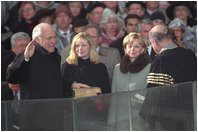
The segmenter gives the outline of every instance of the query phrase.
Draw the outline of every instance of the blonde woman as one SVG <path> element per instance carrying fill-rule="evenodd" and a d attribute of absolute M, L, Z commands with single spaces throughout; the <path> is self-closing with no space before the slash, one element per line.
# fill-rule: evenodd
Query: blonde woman
<path fill-rule="evenodd" d="M 147 51 L 147 48 L 148 42 L 141 34 L 137 33 L 131 33 L 125 37 L 123 41 L 123 47 L 125 52 L 125 56 L 122 58 L 121 63 L 116 65 L 114 72 L 114 75 L 112 85 L 112 92 L 130 91 L 139 89 L 143 89 L 146 88 L 147 82 L 146 84 L 147 78 L 147 76 L 149 72 L 151 63 L 151 60 L 149 56 L 146 51 Z"/>
<path fill-rule="evenodd" d="M 72 42 L 70 54 L 66 61 L 62 66 L 62 73 L 64 81 L 64 86 L 66 89 L 65 93 L 67 94 L 67 97 L 71 97 L 72 93 L 72 89 L 79 88 L 83 88 L 100 87 L 102 91 L 102 93 L 108 93 L 112 90 L 110 90 L 110 86 L 108 74 L 107 70 L 104 64 L 100 62 L 100 58 L 96 51 L 95 46 L 95 45 L 91 36 L 84 32 L 81 32 L 74 37 Z"/>

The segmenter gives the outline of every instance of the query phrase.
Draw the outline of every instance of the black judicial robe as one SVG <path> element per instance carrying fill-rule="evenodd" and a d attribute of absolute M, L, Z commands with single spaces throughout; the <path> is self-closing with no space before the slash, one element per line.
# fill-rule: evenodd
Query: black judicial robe
<path fill-rule="evenodd" d="M 149 89 L 147 91 L 142 107 L 140 111 L 140 116 L 148 122 L 150 126 L 150 130 L 157 130 L 156 123 L 157 122 L 160 124 L 161 130 L 193 130 L 194 113 L 193 110 L 193 91 L 192 87 L 187 84 L 182 85 L 170 85 L 173 84 L 191 81 L 197 81 L 197 62 L 195 54 L 191 51 L 183 48 L 177 47 L 177 48 L 165 50 L 158 56 L 156 58 L 152 63 L 150 72 L 147 80 Z M 191 122 L 192 127 L 186 126 L 187 122 Z M 149 87 L 163 86 L 164 87 L 152 88 Z M 165 87 L 165 86 L 169 86 L 170 87 Z"/>

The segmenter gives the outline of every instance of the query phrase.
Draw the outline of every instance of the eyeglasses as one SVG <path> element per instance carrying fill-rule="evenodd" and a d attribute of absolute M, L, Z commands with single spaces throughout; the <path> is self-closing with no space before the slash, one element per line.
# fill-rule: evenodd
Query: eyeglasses
<path fill-rule="evenodd" d="M 184 32 L 180 29 L 173 29 L 174 32 Z"/>
<path fill-rule="evenodd" d="M 57 40 L 57 36 L 53 36 L 51 37 L 43 38 L 46 39 L 48 41 L 56 40 L 55 41 Z M 39 39 L 44 39 L 40 37 L 39 37 Z"/>
<path fill-rule="evenodd" d="M 23 12 L 29 12 L 33 10 L 33 8 L 26 8 L 28 9 L 23 9 Z"/>

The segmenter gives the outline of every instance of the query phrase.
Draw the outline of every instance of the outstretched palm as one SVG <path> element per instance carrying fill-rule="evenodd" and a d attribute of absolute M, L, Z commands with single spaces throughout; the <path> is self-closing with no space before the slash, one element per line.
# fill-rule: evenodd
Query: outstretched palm
<path fill-rule="evenodd" d="M 34 43 L 35 43 L 37 38 L 36 38 L 32 40 L 27 46 L 24 53 L 24 58 L 27 59 L 28 59 L 33 56 L 35 50 L 35 46 Z"/>

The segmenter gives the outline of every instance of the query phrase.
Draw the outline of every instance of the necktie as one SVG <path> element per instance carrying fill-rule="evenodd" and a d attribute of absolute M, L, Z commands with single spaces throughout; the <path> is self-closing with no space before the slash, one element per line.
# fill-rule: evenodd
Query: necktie
<path fill-rule="evenodd" d="M 68 44 L 67 33 L 68 32 L 65 32 L 64 35 L 66 43 L 64 43 L 64 48 L 66 45 L 67 42 Z"/>
<path fill-rule="evenodd" d="M 65 31 L 64 36 L 66 39 L 67 37 L 67 33 Z"/>

